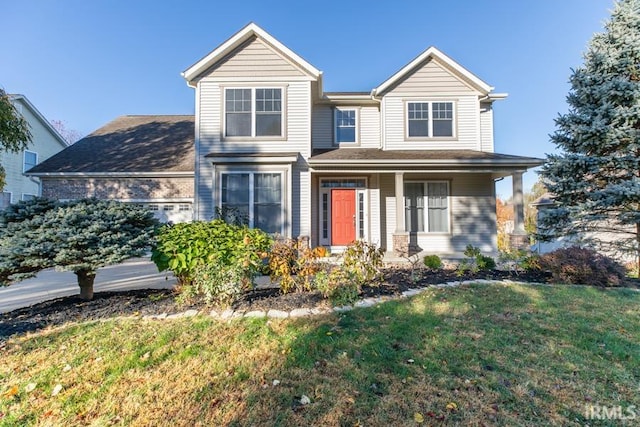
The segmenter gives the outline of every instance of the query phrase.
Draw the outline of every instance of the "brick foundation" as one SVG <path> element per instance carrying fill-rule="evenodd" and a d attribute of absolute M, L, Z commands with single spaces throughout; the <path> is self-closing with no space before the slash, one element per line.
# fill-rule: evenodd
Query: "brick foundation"
<path fill-rule="evenodd" d="M 141 200 L 152 199 L 194 198 L 194 177 L 164 178 L 54 178 L 42 177 L 42 197 L 57 199 L 75 199 L 93 197 L 100 199 L 137 199 Z"/>
<path fill-rule="evenodd" d="M 397 234 L 393 234 L 392 239 L 393 237 L 393 249 L 395 253 L 399 256 L 409 256 L 409 233 L 399 233 Z"/>
<path fill-rule="evenodd" d="M 509 244 L 511 249 L 528 249 L 530 245 L 529 236 L 526 234 L 518 234 L 514 233 L 509 235 Z"/>

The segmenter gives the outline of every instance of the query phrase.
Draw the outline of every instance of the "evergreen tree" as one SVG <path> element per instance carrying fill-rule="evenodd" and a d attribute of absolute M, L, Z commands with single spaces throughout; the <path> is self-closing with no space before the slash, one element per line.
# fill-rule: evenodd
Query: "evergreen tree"
<path fill-rule="evenodd" d="M 610 20 L 606 22 L 604 32 L 595 34 L 584 56 L 584 64 L 573 72 L 570 79 L 571 89 L 567 98 L 570 110 L 556 119 L 556 131 L 550 138 L 562 153 L 549 155 L 541 173 L 544 185 L 555 195 L 556 204 L 541 220 L 539 238 L 546 239 L 561 236 L 581 238 L 598 249 L 622 255 L 634 255 L 640 261 L 640 0 L 621 0 L 616 2 Z"/>
<path fill-rule="evenodd" d="M 93 283 L 98 268 L 121 262 L 128 258 L 142 255 L 150 248 L 157 221 L 151 212 L 143 208 L 121 202 L 87 199 L 65 202 L 57 202 L 45 199 L 37 199 L 15 204 L 0 212 L 0 285 L 32 277 L 40 270 L 53 267 L 65 271 L 72 271 L 77 275 L 81 298 L 93 299 Z"/>

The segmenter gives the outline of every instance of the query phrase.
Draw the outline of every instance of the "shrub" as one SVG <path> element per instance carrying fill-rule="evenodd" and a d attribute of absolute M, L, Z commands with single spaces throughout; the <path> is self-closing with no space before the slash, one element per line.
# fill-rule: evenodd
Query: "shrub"
<path fill-rule="evenodd" d="M 324 253 L 326 253 L 326 249 L 322 247 L 312 249 L 307 246 L 304 241 L 292 239 L 285 239 L 274 242 L 269 257 L 269 263 L 270 275 L 272 282 L 280 279 L 280 288 L 282 293 L 286 293 L 304 291 L 309 291 L 313 288 L 312 278 L 320 269 L 320 265 L 318 259 Z"/>
<path fill-rule="evenodd" d="M 184 303 L 189 302 L 196 298 L 203 298 L 206 304 L 213 304 L 226 307 L 230 306 L 238 300 L 246 290 L 251 288 L 253 276 L 250 269 L 246 269 L 238 264 L 228 265 L 214 263 L 206 265 L 198 266 L 194 271 L 193 278 L 191 282 L 182 286 L 180 295 L 178 301 Z"/>
<path fill-rule="evenodd" d="M 572 284 L 585 284 L 606 287 L 620 286 L 624 279 L 626 274 L 624 267 L 611 258 L 598 253 L 591 249 L 575 247 L 563 248 L 559 249 L 541 256 L 540 261 L 541 267 L 551 273 L 554 281 Z"/>
<path fill-rule="evenodd" d="M 316 288 L 320 291 L 324 298 L 328 298 L 334 306 L 342 306 L 354 303 L 358 298 L 361 290 L 354 279 L 352 273 L 339 266 L 331 267 L 330 272 L 324 271 L 318 272 L 315 277 L 315 282 Z"/>
<path fill-rule="evenodd" d="M 384 249 L 375 247 L 375 245 L 359 240 L 357 240 L 346 247 L 343 253 L 343 267 L 353 278 L 357 282 L 358 288 L 366 284 L 370 286 L 374 286 L 378 285 L 381 279 L 381 269 L 383 265 Z"/>
<path fill-rule="evenodd" d="M 498 260 L 500 264 L 501 264 L 517 275 L 523 272 L 538 271 L 540 270 L 540 255 L 525 250 L 519 249 L 504 252 L 500 252 Z"/>
<path fill-rule="evenodd" d="M 479 248 L 470 244 L 465 247 L 464 255 L 467 257 L 461 261 L 458 267 L 458 274 L 462 274 L 468 270 L 476 274 L 479 271 L 485 271 L 495 269 L 496 265 L 495 260 L 491 257 L 482 254 Z"/>
<path fill-rule="evenodd" d="M 225 266 L 233 266 L 237 265 L 253 274 L 262 268 L 262 259 L 266 257 L 272 241 L 268 234 L 258 229 L 251 229 L 242 225 L 228 224 L 219 219 L 208 222 L 195 222 L 166 225 L 161 228 L 157 236 L 157 243 L 153 250 L 151 258 L 160 271 L 170 270 L 174 273 L 180 285 L 188 285 L 193 280 L 196 268 L 210 264 Z"/>
<path fill-rule="evenodd" d="M 443 263 L 441 259 L 438 255 L 428 255 L 423 258 L 423 263 L 428 269 L 433 270 L 438 270 L 442 268 L 443 267 Z"/>

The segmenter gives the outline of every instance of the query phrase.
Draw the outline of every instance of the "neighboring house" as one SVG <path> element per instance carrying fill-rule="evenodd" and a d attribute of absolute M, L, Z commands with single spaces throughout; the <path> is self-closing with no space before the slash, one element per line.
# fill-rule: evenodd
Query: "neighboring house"
<path fill-rule="evenodd" d="M 129 202 L 148 206 L 160 220 L 176 222 L 191 221 L 193 214 L 192 210 L 194 177 L 194 117 L 178 115 L 162 116 L 151 115 L 147 116 L 124 116 L 116 119 L 30 170 L 29 175 L 42 179 L 42 196 L 57 199 L 75 199 L 89 197 Z"/>
<path fill-rule="evenodd" d="M 17 111 L 22 115 L 29 125 L 32 139 L 26 150 L 18 153 L 11 153 L 0 151 L 0 164 L 4 167 L 6 174 L 6 184 L 0 195 L 0 209 L 5 208 L 10 204 L 22 200 L 27 200 L 41 195 L 41 188 L 39 179 L 24 175 L 25 172 L 68 146 L 66 141 L 24 95 L 12 94 L 9 96 Z"/>
<path fill-rule="evenodd" d="M 400 254 L 419 251 L 442 254 L 459 255 L 469 243 L 486 252 L 496 252 L 495 179 L 513 176 L 516 234 L 523 235 L 522 173 L 542 163 L 540 159 L 494 153 L 493 102 L 504 99 L 507 94 L 493 93 L 494 89 L 433 46 L 369 92 L 323 92 L 322 73 L 252 22 L 182 73 L 189 86 L 195 88 L 195 219 L 209 220 L 217 210 L 239 212 L 251 226 L 292 237 L 309 237 L 312 245 L 324 245 L 337 251 L 355 239 L 363 239 Z"/>

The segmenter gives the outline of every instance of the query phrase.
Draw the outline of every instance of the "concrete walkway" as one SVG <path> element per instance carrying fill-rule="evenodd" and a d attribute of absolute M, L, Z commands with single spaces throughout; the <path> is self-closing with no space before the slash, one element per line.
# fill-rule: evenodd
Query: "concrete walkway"
<path fill-rule="evenodd" d="M 71 272 L 60 272 L 50 269 L 41 272 L 34 278 L 18 282 L 8 287 L 0 287 L 0 313 L 28 306 L 51 299 L 79 294 L 76 275 Z M 157 289 L 164 288 L 172 288 L 176 282 L 175 277 L 169 272 L 158 273 L 156 266 L 147 258 L 136 258 L 117 265 L 109 266 L 99 269 L 94 284 L 94 292 L 111 291 L 151 288 Z"/>

